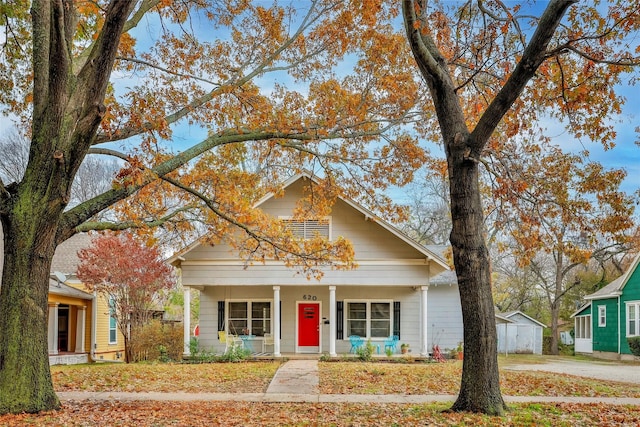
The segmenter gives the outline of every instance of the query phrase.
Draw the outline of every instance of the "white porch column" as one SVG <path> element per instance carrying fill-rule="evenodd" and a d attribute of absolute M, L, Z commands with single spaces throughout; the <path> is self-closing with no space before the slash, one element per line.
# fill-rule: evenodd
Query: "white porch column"
<path fill-rule="evenodd" d="M 428 343 L 428 317 L 427 313 L 428 301 L 428 293 L 429 285 L 420 287 L 421 293 L 421 307 L 422 317 L 421 322 L 422 326 L 421 329 L 422 333 L 421 342 L 421 356 L 428 356 L 429 352 Z"/>
<path fill-rule="evenodd" d="M 82 306 L 77 308 L 76 336 L 75 353 L 85 353 L 85 340 L 86 318 L 86 306 Z"/>
<path fill-rule="evenodd" d="M 336 304 L 336 286 L 329 286 L 329 326 L 330 333 L 329 342 L 329 354 L 333 357 L 337 356 L 336 349 L 336 329 L 337 325 Z"/>
<path fill-rule="evenodd" d="M 191 336 L 190 315 L 191 293 L 189 287 L 184 287 L 183 291 L 184 295 L 183 320 L 183 344 L 184 342 L 183 351 L 183 356 L 190 356 L 190 340 Z"/>
<path fill-rule="evenodd" d="M 273 324 L 274 350 L 274 357 L 281 357 L 280 342 L 280 327 L 281 323 L 280 302 L 280 286 L 273 286 L 274 296 L 273 294 L 274 306 L 274 319 Z"/>
<path fill-rule="evenodd" d="M 48 323 L 48 348 L 50 354 L 58 354 L 59 351 L 58 346 L 58 303 L 49 304 Z"/>

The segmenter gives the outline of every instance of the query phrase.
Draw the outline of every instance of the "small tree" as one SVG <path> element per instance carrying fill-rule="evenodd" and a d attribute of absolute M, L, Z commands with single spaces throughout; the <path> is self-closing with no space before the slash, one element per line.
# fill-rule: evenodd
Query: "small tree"
<path fill-rule="evenodd" d="M 125 351 L 125 362 L 132 362 L 132 343 L 136 338 L 136 332 L 151 321 L 154 311 L 163 306 L 163 302 L 175 282 L 172 269 L 163 260 L 159 251 L 140 243 L 130 234 L 106 235 L 93 240 L 91 247 L 79 251 L 80 263 L 77 274 L 87 287 L 105 296 L 108 300 L 119 330 L 124 335 Z"/>

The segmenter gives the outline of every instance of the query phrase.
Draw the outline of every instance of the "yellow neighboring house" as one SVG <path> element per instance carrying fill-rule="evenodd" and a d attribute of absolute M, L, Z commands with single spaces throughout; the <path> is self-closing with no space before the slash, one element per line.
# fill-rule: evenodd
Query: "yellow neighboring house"
<path fill-rule="evenodd" d="M 88 291 L 84 285 L 77 279 L 76 272 L 79 262 L 78 251 L 89 246 L 92 238 L 85 233 L 74 236 L 63 243 L 57 248 L 52 262 L 48 301 L 48 344 L 50 365 L 86 363 L 94 361 L 124 360 L 124 338 L 118 329 L 114 318 L 110 316 L 109 304 L 105 297 Z M 2 250 L 2 235 L 0 230 L 0 250 Z M 2 257 L 0 257 L 0 272 L 2 265 Z"/>

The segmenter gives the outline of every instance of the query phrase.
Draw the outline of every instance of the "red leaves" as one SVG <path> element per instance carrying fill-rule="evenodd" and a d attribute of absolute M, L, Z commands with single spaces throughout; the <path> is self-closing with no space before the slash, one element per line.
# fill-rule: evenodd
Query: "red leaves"
<path fill-rule="evenodd" d="M 126 287 L 131 290 L 143 289 L 149 292 L 154 292 L 169 288 L 174 285 L 173 269 L 165 263 L 158 249 L 148 247 L 136 241 L 132 235 L 128 234 L 119 235 L 107 235 L 94 239 L 90 248 L 81 250 L 78 255 L 81 261 L 77 273 L 80 280 L 93 289 L 108 292 L 117 288 Z"/>

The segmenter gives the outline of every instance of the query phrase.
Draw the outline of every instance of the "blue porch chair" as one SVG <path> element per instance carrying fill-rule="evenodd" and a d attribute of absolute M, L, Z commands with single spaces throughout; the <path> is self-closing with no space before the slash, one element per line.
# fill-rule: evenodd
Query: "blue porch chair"
<path fill-rule="evenodd" d="M 394 354 L 397 352 L 397 346 L 399 339 L 398 335 L 394 335 L 386 338 L 384 344 L 385 354 L 388 348 L 390 348 Z"/>
<path fill-rule="evenodd" d="M 358 348 L 362 347 L 364 343 L 364 338 L 361 337 L 357 335 L 353 335 L 349 336 L 351 346 L 350 351 L 350 353 L 356 353 Z"/>

